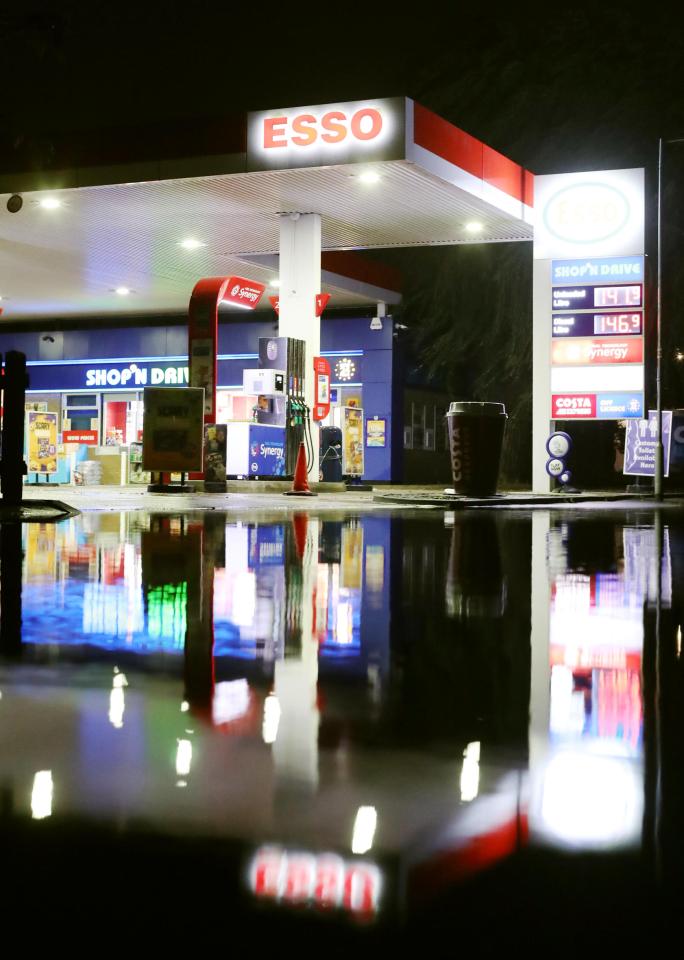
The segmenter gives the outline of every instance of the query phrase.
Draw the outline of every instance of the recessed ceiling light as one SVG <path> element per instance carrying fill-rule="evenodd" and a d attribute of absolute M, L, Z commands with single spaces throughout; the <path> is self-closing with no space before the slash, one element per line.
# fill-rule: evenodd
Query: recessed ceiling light
<path fill-rule="evenodd" d="M 125 296 L 130 294 L 130 288 L 124 286 L 120 286 L 115 289 L 115 293 L 121 296 Z"/>
<path fill-rule="evenodd" d="M 49 210 L 53 210 L 58 208 L 62 206 L 62 201 L 56 197 L 44 197 L 39 201 L 39 205 L 44 209 Z"/>
<path fill-rule="evenodd" d="M 470 233 L 474 234 L 479 233 L 483 230 L 483 223 L 475 221 L 472 221 L 465 224 L 465 230 Z"/>
<path fill-rule="evenodd" d="M 360 182 L 367 184 L 374 184 L 380 181 L 380 175 L 374 171 L 366 171 L 361 173 L 359 177 Z"/>
<path fill-rule="evenodd" d="M 280 286 L 280 280 L 276 278 L 270 281 L 270 286 L 274 288 L 279 288 Z"/>
<path fill-rule="evenodd" d="M 187 238 L 183 240 L 179 244 L 183 249 L 190 250 L 194 250 L 206 246 L 206 244 L 194 238 Z"/>

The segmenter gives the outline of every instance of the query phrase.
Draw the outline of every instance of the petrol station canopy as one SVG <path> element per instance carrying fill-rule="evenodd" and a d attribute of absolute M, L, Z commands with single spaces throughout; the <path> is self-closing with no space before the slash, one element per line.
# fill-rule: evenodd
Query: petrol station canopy
<path fill-rule="evenodd" d="M 417 103 L 404 97 L 263 111 L 247 115 L 232 132 L 232 141 L 242 147 L 229 153 L 204 149 L 202 155 L 140 161 L 126 159 L 126 145 L 119 145 L 119 163 L 110 163 L 100 150 L 97 165 L 75 165 L 59 171 L 0 175 L 0 248 L 3 321 L 82 316 L 140 316 L 184 311 L 197 278 L 212 276 L 244 275 L 268 284 L 278 277 L 279 227 L 283 214 L 316 213 L 321 214 L 323 288 L 332 294 L 330 307 L 352 307 L 382 299 L 390 304 L 400 299 L 393 272 L 350 252 L 384 248 L 532 240 L 533 177 L 528 171 Z M 21 209 L 12 214 L 6 205 L 11 195 L 22 197 Z M 131 142 L 128 156 L 136 158 L 136 144 Z"/>

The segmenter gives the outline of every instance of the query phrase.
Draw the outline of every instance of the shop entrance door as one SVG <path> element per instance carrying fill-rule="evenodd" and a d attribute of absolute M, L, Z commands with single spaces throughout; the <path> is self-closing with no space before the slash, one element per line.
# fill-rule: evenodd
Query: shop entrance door
<path fill-rule="evenodd" d="M 141 393 L 120 393 L 103 394 L 103 424 L 102 435 L 104 444 L 108 446 L 124 445 L 128 446 L 142 439 L 143 413 L 143 402 Z"/>

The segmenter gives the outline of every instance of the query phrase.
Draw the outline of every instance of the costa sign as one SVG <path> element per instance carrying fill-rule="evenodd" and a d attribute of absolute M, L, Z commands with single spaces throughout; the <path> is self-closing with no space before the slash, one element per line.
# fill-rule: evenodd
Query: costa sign
<path fill-rule="evenodd" d="M 556 394 L 552 396 L 552 419 L 596 419 L 596 394 L 574 395 L 560 395 Z"/>
<path fill-rule="evenodd" d="M 248 124 L 248 170 L 256 170 L 333 164 L 389 159 L 403 159 L 405 155 L 404 132 L 405 101 L 401 98 L 395 98 L 272 110 L 249 114 Z"/>

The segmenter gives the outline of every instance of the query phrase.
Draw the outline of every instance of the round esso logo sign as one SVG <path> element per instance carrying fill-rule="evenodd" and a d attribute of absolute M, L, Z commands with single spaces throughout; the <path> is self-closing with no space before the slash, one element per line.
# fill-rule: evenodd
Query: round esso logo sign
<path fill-rule="evenodd" d="M 549 233 L 562 241 L 579 244 L 590 244 L 605 241 L 618 234 L 628 223 L 631 213 L 629 200 L 623 192 L 613 185 L 595 182 L 584 182 L 562 188 L 549 199 L 544 210 L 544 224 Z"/>

